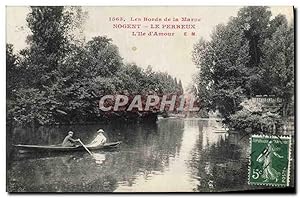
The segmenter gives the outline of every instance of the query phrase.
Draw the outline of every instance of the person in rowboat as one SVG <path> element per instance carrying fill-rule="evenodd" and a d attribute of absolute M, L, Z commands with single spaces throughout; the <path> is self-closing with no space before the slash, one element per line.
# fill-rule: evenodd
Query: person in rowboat
<path fill-rule="evenodd" d="M 107 139 L 104 134 L 104 130 L 103 129 L 99 129 L 97 132 L 97 135 L 91 143 L 86 146 L 92 147 L 101 146 L 99 145 L 104 145 L 107 141 Z"/>
<path fill-rule="evenodd" d="M 74 139 L 72 138 L 74 133 L 71 131 L 69 131 L 68 134 L 64 139 L 62 145 L 63 146 L 65 147 L 76 146 L 76 143 L 79 142 L 79 139 Z"/>

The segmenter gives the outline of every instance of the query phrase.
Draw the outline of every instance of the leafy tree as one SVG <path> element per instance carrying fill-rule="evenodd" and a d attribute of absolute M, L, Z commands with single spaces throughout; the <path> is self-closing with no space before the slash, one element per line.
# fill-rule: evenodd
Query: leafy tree
<path fill-rule="evenodd" d="M 66 38 L 64 32 L 67 30 L 66 23 L 63 16 L 63 7 L 46 7 L 31 7 L 31 11 L 27 17 L 28 26 L 31 30 L 32 34 L 28 36 L 27 41 L 30 45 L 30 47 L 27 51 L 28 55 L 25 60 L 23 64 L 27 66 L 27 68 L 31 82 L 30 86 L 37 88 L 43 88 L 43 85 L 49 85 L 55 82 L 57 75 L 56 70 L 58 66 L 59 62 L 64 55 L 64 46 L 66 43 Z M 31 75 L 36 77 L 35 78 L 31 78 L 30 74 Z"/>
<path fill-rule="evenodd" d="M 60 95 L 62 84 L 68 80 L 62 75 L 62 68 L 65 68 L 63 59 L 69 55 L 72 51 L 71 47 L 72 45 L 68 31 L 72 29 L 72 12 L 68 11 L 62 7 L 42 6 L 44 7 L 31 7 L 31 11 L 26 18 L 27 22 L 32 34 L 27 36 L 27 40 L 29 47 L 20 51 L 20 58 L 18 70 L 22 72 L 21 78 L 24 82 L 23 86 L 18 86 L 17 92 L 19 92 L 15 99 L 15 103 L 18 104 L 15 115 L 22 115 L 17 113 L 22 111 L 27 118 L 19 119 L 15 118 L 20 122 L 24 123 L 34 121 L 33 116 L 36 116 L 37 122 L 43 124 L 54 121 L 54 117 L 62 105 L 65 98 Z M 48 106 L 47 111 L 43 107 L 39 108 L 30 108 L 34 106 L 42 106 L 46 100 L 49 104 L 45 105 Z"/>
<path fill-rule="evenodd" d="M 257 67 L 260 63 L 262 55 L 262 47 L 265 39 L 268 35 L 267 31 L 268 31 L 269 24 L 270 22 L 271 12 L 269 8 L 264 6 L 248 6 L 250 7 L 245 7 L 239 10 L 237 18 L 238 26 L 239 26 L 243 29 L 245 37 L 249 42 L 249 46 L 250 50 L 249 51 L 250 59 L 248 65 L 250 67 Z"/>
<path fill-rule="evenodd" d="M 271 89 L 271 93 L 278 97 L 282 99 L 282 114 L 285 119 L 288 115 L 289 106 L 292 102 L 293 97 L 294 93 L 294 25 L 288 26 L 287 21 L 276 29 L 271 38 L 266 40 L 263 47 L 265 54 L 263 63 L 263 67 L 271 80 L 270 79 L 269 85 Z"/>
<path fill-rule="evenodd" d="M 265 53 L 269 53 L 265 46 L 265 42 L 273 37 L 278 28 L 287 23 L 285 17 L 280 14 L 270 21 L 271 13 L 268 7 L 244 7 L 238 13 L 238 17 L 232 17 L 226 25 L 217 25 L 211 36 L 211 41 L 206 41 L 202 39 L 194 45 L 193 56 L 193 61 L 199 69 L 198 77 L 196 77 L 198 86 L 197 94 L 204 109 L 206 107 L 213 110 L 219 109 L 223 116 L 227 117 L 240 109 L 239 105 L 245 97 L 251 97 L 257 95 L 274 94 L 273 87 L 270 83 L 275 81 L 271 67 L 264 64 Z M 280 35 L 286 37 L 286 35 Z"/>
<path fill-rule="evenodd" d="M 89 61 L 90 65 L 86 66 L 91 70 L 90 72 L 95 76 L 100 75 L 104 77 L 110 77 L 112 76 L 119 70 L 123 63 L 122 64 L 122 59 L 119 54 L 119 52 L 117 46 L 116 46 L 111 43 L 112 39 L 109 39 L 105 37 L 97 36 L 99 37 L 95 37 L 90 41 L 88 41 L 86 45 Z"/>
<path fill-rule="evenodd" d="M 272 36 L 277 30 L 277 28 L 278 28 L 283 25 L 287 25 L 288 24 L 287 20 L 285 16 L 281 14 L 280 14 L 276 16 L 275 17 L 275 18 L 271 20 L 269 25 L 268 32 L 268 38 L 269 40 Z"/>
<path fill-rule="evenodd" d="M 258 112 L 250 113 L 240 104 L 247 98 L 250 98 L 256 95 L 274 95 L 282 99 L 283 118 L 287 118 L 289 106 L 293 103 L 294 77 L 294 26 L 288 26 L 286 18 L 282 15 L 277 16 L 271 20 L 271 13 L 268 7 L 244 7 L 238 13 L 238 17 L 232 17 L 226 25 L 217 25 L 211 36 L 211 41 L 206 41 L 201 39 L 195 44 L 193 52 L 193 60 L 199 70 L 196 78 L 197 88 L 193 89 L 199 98 L 202 108 L 207 108 L 211 110 L 218 109 L 225 118 L 229 126 L 239 129 L 244 130 L 246 126 L 250 126 L 257 131 L 262 127 L 269 128 L 269 124 L 274 125 L 279 125 L 278 120 L 279 113 Z"/>
<path fill-rule="evenodd" d="M 14 99 L 12 98 L 17 89 L 19 83 L 20 84 L 21 84 L 20 79 L 19 81 L 21 73 L 19 72 L 18 63 L 18 59 L 17 55 L 14 54 L 13 49 L 13 45 L 11 44 L 6 44 L 6 68 L 7 84 L 6 88 L 7 96 L 8 99 Z"/>
<path fill-rule="evenodd" d="M 7 121 L 11 121 L 13 117 L 13 113 L 12 109 L 16 104 L 15 100 L 17 91 L 18 91 L 18 88 L 22 86 L 21 75 L 22 77 L 22 71 L 21 73 L 18 67 L 18 56 L 14 54 L 13 49 L 13 45 L 11 44 L 6 44 L 6 76 L 7 80 L 6 89 L 6 93 L 7 113 Z"/>
<path fill-rule="evenodd" d="M 138 94 L 176 94 L 178 91 L 178 85 L 172 77 L 166 73 L 152 71 L 151 67 L 145 70 L 142 69 L 135 64 L 124 64 L 122 58 L 119 53 L 118 47 L 112 43 L 112 39 L 102 36 L 97 36 L 86 42 L 84 36 L 76 37 L 82 30 L 82 24 L 85 20 L 87 14 L 79 7 L 61 7 L 46 6 L 41 7 L 31 7 L 31 11 L 27 17 L 28 26 L 32 33 L 27 39 L 29 47 L 21 50 L 18 56 L 13 53 L 13 47 L 7 44 L 8 106 L 8 117 L 14 118 L 16 122 L 24 124 L 29 123 L 42 124 L 96 121 L 100 119 L 108 119 L 106 114 L 99 111 L 98 102 L 100 97 L 109 94 L 125 94 L 129 95 Z M 121 116 L 131 116 L 130 112 L 123 112 Z M 142 115 L 139 113 L 133 113 L 136 118 Z M 153 112 L 147 112 L 150 116 Z"/>
<path fill-rule="evenodd" d="M 234 18 L 227 26 L 221 25 L 217 26 L 212 35 L 212 39 L 209 43 L 202 39 L 194 46 L 193 59 L 199 69 L 199 78 L 198 95 L 200 99 L 200 104 L 211 109 L 219 109 L 221 113 L 226 117 L 238 109 L 238 105 L 246 93 L 245 83 L 246 79 L 246 64 L 248 63 L 249 59 L 248 53 L 249 49 L 248 41 L 243 37 L 244 35 L 242 30 L 236 27 L 236 20 Z"/>

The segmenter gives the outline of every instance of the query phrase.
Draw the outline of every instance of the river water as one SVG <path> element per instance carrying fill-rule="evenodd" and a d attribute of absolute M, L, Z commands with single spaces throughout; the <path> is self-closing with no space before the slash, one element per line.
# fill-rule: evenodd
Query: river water
<path fill-rule="evenodd" d="M 73 130 L 75 138 L 79 138 L 86 143 L 92 140 L 97 129 L 102 128 L 106 131 L 110 141 L 122 141 L 120 148 L 108 151 L 94 151 L 92 156 L 83 151 L 57 154 L 39 154 L 35 153 L 21 154 L 12 148 L 8 147 L 7 180 L 7 190 L 11 192 L 141 192 L 209 192 L 224 191 L 247 190 L 254 187 L 247 185 L 247 172 L 248 158 L 247 147 L 248 139 L 237 142 L 226 133 L 214 130 L 222 128 L 220 122 L 212 119 L 203 120 L 199 119 L 161 119 L 155 124 L 85 125 L 77 125 L 53 127 L 40 127 L 36 129 L 13 129 L 8 139 L 8 144 L 34 144 L 45 145 L 61 143 L 68 130 Z"/>

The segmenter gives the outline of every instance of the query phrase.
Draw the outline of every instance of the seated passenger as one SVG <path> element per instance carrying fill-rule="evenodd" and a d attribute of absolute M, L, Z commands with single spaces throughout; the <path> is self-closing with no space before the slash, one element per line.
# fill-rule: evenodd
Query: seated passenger
<path fill-rule="evenodd" d="M 103 133 L 104 133 L 104 130 L 100 129 L 97 131 L 97 135 L 91 143 L 86 146 L 93 147 L 103 145 L 107 142 L 107 138 L 105 137 Z"/>

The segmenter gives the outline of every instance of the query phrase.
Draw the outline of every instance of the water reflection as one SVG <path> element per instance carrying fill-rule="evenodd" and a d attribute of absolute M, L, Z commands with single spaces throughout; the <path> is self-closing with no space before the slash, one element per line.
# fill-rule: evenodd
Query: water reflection
<path fill-rule="evenodd" d="M 105 162 L 106 156 L 105 158 L 105 153 L 93 153 L 92 157 L 94 158 L 96 164 L 100 165 L 103 164 L 104 160 Z"/>
<path fill-rule="evenodd" d="M 193 126 L 193 122 L 189 121 L 185 121 L 183 127 L 178 130 L 183 132 L 182 137 L 176 144 L 181 145 L 180 147 L 176 147 L 175 154 L 173 155 L 166 156 L 168 164 L 158 171 L 152 171 L 147 173 L 147 177 L 140 172 L 135 179 L 135 180 L 130 183 L 119 182 L 119 186 L 115 191 L 124 192 L 128 191 L 133 192 L 139 191 L 140 192 L 161 192 L 159 191 L 168 192 L 175 192 L 177 191 L 182 192 L 193 191 L 197 185 L 199 181 L 196 179 L 191 177 L 187 164 L 190 159 L 190 152 L 193 150 L 196 143 L 196 138 L 199 132 L 197 127 Z M 163 127 L 166 123 L 162 122 L 158 125 Z M 167 121 L 172 123 L 173 121 Z"/>
<path fill-rule="evenodd" d="M 140 124 L 116 125 L 109 125 L 67 126 L 51 128 L 41 127 L 37 129 L 14 129 L 12 135 L 13 143 L 46 144 L 55 144 L 63 138 L 66 131 L 71 130 L 75 131 L 75 136 L 88 143 L 93 137 L 94 133 L 99 127 L 108 132 L 109 140 L 114 141 L 119 140 L 123 142 L 119 149 L 112 151 L 94 151 L 92 156 L 85 152 L 64 153 L 59 155 L 55 154 L 38 154 L 22 155 L 12 152 L 12 160 L 8 168 L 8 190 L 16 192 L 23 191 L 87 192 L 140 192 L 163 191 L 167 192 L 222 191 L 237 189 L 248 189 L 247 180 L 247 161 L 240 147 L 228 143 L 228 139 L 226 133 L 213 133 L 213 127 L 219 127 L 220 123 L 215 120 L 177 119 L 162 119 L 157 124 L 151 125 Z"/>

